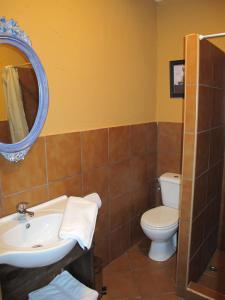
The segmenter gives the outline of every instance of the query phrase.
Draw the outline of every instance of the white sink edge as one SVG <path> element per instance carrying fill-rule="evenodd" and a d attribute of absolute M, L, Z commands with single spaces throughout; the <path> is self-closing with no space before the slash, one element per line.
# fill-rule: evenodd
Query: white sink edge
<path fill-rule="evenodd" d="M 74 239 L 73 243 L 72 244 L 70 239 L 70 244 L 64 244 L 64 247 L 60 247 L 63 249 L 68 248 L 62 252 L 60 249 L 57 249 L 58 254 L 53 258 L 52 255 L 52 251 L 54 252 L 55 249 L 50 249 L 43 251 L 36 252 L 35 261 L 33 261 L 32 252 L 23 252 L 25 251 L 20 252 L 20 257 L 22 257 L 26 254 L 26 262 L 21 263 L 18 261 L 17 254 L 16 252 L 4 252 L 4 254 L 1 254 L 0 259 L 0 264 L 8 264 L 12 266 L 24 268 L 31 268 L 42 267 L 47 266 L 54 263 L 58 261 L 67 255 L 77 243 Z M 45 256 L 43 258 L 43 254 L 44 252 Z"/>
<path fill-rule="evenodd" d="M 11 246 L 7 247 L 8 246 L 2 247 L 1 246 L 0 253 L 1 256 L 11 254 L 18 253 L 18 249 L 20 253 L 28 253 L 26 254 L 33 253 L 40 253 L 48 251 L 55 249 L 57 249 L 63 247 L 68 244 L 69 244 L 74 241 L 76 243 L 77 241 L 73 239 L 69 239 L 67 240 L 60 240 L 63 242 L 60 242 L 60 247 L 59 245 L 51 246 L 43 246 L 39 248 L 26 247 L 20 248 L 22 247 L 15 247 Z"/>
<path fill-rule="evenodd" d="M 51 249 L 57 249 L 57 248 L 65 246 L 65 245 L 70 243 L 74 240 L 76 243 L 76 240 L 72 239 L 64 239 L 66 240 L 60 239 L 60 245 L 55 243 L 55 246 L 54 244 L 43 246 L 39 248 L 25 247 L 17 247 L 5 244 L 0 247 L 0 255 L 2 255 L 5 253 L 9 254 L 18 253 L 18 251 L 21 253 L 28 253 L 33 252 L 31 253 L 43 252 L 47 251 Z"/>

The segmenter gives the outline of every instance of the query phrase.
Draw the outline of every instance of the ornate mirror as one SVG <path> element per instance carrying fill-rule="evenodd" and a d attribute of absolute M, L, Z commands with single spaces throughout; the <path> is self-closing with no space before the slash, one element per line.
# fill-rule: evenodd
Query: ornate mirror
<path fill-rule="evenodd" d="M 31 46 L 31 42 L 27 36 L 18 26 L 14 20 L 7 20 L 4 17 L 0 17 L 0 154 L 10 161 L 17 162 L 24 159 L 27 153 L 39 135 L 46 119 L 48 108 L 48 85 L 46 76 L 42 65 L 37 55 Z"/>

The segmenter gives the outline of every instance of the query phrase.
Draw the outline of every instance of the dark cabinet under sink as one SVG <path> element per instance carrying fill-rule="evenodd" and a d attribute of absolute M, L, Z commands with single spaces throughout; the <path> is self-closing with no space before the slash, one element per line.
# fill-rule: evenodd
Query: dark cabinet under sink
<path fill-rule="evenodd" d="M 79 280 L 87 286 L 91 288 L 96 289 L 95 278 L 94 257 L 93 252 L 93 245 L 90 250 L 82 250 L 77 242 L 77 244 L 70 253 L 67 254 L 64 258 L 57 262 L 51 265 L 37 268 L 25 269 L 14 267 L 7 265 L 0 265 L 0 276 L 3 300 L 27 300 L 30 292 L 46 285 L 58 274 L 63 270 L 66 270 L 77 279 Z"/>

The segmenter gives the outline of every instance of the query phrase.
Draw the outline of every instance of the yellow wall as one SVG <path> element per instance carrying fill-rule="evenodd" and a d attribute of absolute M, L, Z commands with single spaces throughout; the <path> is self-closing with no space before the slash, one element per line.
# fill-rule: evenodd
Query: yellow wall
<path fill-rule="evenodd" d="M 42 135 L 52 134 L 113 126 L 154 121 L 182 122 L 183 99 L 170 99 L 169 92 L 169 61 L 184 58 L 183 44 L 185 35 L 195 32 L 204 34 L 225 31 L 225 0 L 165 0 L 156 4 L 153 0 L 94 0 L 66 0 L 52 1 L 36 0 L 32 1 L 24 0 L 18 1 L 15 0 L 1 3 L 1 14 L 15 19 L 31 38 L 33 46 L 43 63 L 49 81 L 50 101 L 49 113 Z M 225 38 L 215 43 L 225 48 Z"/>
<path fill-rule="evenodd" d="M 165 0 L 157 4 L 157 33 L 158 37 L 157 58 L 157 121 L 182 122 L 183 100 L 178 98 L 170 99 L 169 90 L 169 61 L 172 60 L 184 59 L 184 36 L 187 34 L 194 33 L 207 34 L 212 33 L 225 32 L 225 0 Z M 216 39 L 210 40 L 225 50 L 225 38 Z"/>
<path fill-rule="evenodd" d="M 50 100 L 49 114 L 42 135 L 52 134 L 128 124 L 155 121 L 156 103 L 156 5 L 153 1 L 145 0 L 134 1 L 128 0 L 58 0 L 37 0 L 33 1 L 27 0 L 1 2 L 1 15 L 15 19 L 31 39 L 34 48 L 38 54 L 46 71 L 49 82 Z"/>

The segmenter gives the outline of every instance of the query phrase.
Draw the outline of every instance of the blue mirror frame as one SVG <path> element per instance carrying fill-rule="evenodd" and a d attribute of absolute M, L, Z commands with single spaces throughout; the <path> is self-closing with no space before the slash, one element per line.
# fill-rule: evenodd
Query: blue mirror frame
<path fill-rule="evenodd" d="M 48 94 L 48 84 L 46 75 L 43 67 L 37 55 L 33 49 L 30 45 L 30 41 L 24 32 L 20 31 L 16 23 L 12 20 L 9 21 L 14 25 L 10 27 L 10 31 L 6 29 L 10 26 L 1 27 L 1 20 L 7 22 L 5 18 L 0 18 L 0 45 L 2 44 L 11 45 L 17 48 L 24 53 L 29 60 L 32 65 L 36 75 L 38 84 L 39 98 L 39 102 L 37 115 L 33 126 L 30 132 L 25 138 L 18 142 L 11 144 L 0 143 L 0 153 L 8 160 L 13 162 L 17 162 L 24 159 L 29 150 L 38 137 L 44 125 L 48 110 L 49 95 Z M 12 28 L 16 28 L 17 31 L 13 31 Z"/>

